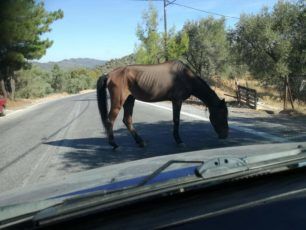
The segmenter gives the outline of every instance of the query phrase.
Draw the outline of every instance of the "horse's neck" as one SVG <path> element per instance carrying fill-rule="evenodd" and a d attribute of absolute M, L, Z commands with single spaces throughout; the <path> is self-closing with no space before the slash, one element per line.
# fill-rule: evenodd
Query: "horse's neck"
<path fill-rule="evenodd" d="M 198 77 L 196 77 L 194 81 L 193 93 L 192 94 L 201 100 L 206 106 L 211 107 L 218 105 L 218 104 L 220 101 L 219 97 L 217 95 L 209 86 L 206 82 Z"/>

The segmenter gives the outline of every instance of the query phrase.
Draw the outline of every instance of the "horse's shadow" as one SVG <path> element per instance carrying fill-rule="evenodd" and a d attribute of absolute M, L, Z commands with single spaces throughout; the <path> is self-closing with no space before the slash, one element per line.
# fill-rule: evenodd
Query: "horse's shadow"
<path fill-rule="evenodd" d="M 220 141 L 214 131 L 210 124 L 201 121 L 197 122 L 182 122 L 181 127 L 181 135 L 187 147 L 178 147 L 175 143 L 172 136 L 172 122 L 164 121 L 155 123 L 136 123 L 135 127 L 147 143 L 146 148 L 139 148 L 135 143 L 131 136 L 125 128 L 115 130 L 116 141 L 120 145 L 119 149 L 114 151 L 108 144 L 107 139 L 98 137 L 73 139 L 61 139 L 61 140 L 45 142 L 45 144 L 49 145 L 62 147 L 64 152 L 62 156 L 64 164 L 62 170 L 68 170 L 76 167 L 78 171 L 87 169 L 91 169 L 107 165 L 152 157 L 184 152 L 239 145 L 254 144 L 254 137 L 241 134 L 231 129 L 230 136 L 227 140 Z M 263 139 L 256 142 L 259 143 L 265 143 Z"/>

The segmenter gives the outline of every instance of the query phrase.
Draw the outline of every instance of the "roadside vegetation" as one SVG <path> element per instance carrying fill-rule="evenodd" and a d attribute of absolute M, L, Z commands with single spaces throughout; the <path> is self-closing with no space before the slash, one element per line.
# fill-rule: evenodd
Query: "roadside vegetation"
<path fill-rule="evenodd" d="M 274 101 L 277 105 L 285 95 L 284 87 L 285 79 L 288 79 L 294 101 L 298 108 L 305 109 L 306 95 L 306 87 L 302 87 L 303 79 L 306 83 L 306 12 L 305 1 L 299 0 L 295 2 L 283 1 L 277 2 L 271 10 L 265 7 L 257 14 L 245 14 L 241 15 L 234 28 L 227 30 L 225 26 L 225 18 L 217 19 L 210 17 L 203 18 L 195 21 L 187 21 L 180 31 L 171 30 L 167 38 L 167 46 L 164 40 L 166 35 L 162 32 L 158 32 L 158 13 L 151 4 L 148 11 L 143 14 L 143 23 L 137 27 L 137 35 L 140 42 L 135 50 L 136 62 L 150 64 L 158 63 L 167 60 L 174 60 L 178 59 L 188 64 L 194 71 L 198 75 L 214 86 L 221 87 L 228 92 L 233 92 L 235 88 L 235 80 L 258 90 L 262 100 Z"/>
<path fill-rule="evenodd" d="M 28 98 L 43 97 L 51 93 L 76 93 L 81 90 L 94 88 L 97 78 L 117 67 L 132 64 L 152 64 L 161 63 L 168 60 L 180 60 L 189 65 L 194 71 L 198 75 L 215 87 L 221 87 L 225 92 L 233 93 L 235 86 L 235 81 L 256 89 L 259 93 L 260 99 L 280 104 L 284 95 L 284 82 L 287 77 L 292 91 L 294 102 L 298 107 L 305 108 L 306 98 L 306 12 L 305 1 L 278 1 L 271 10 L 264 7 L 258 14 L 243 14 L 232 29 L 226 29 L 226 18 L 204 17 L 198 20 L 186 21 L 182 29 L 170 28 L 166 34 L 159 30 L 159 16 L 157 11 L 150 2 L 147 11 L 143 13 L 142 22 L 136 27 L 136 34 L 138 38 L 134 53 L 119 59 L 113 59 L 94 69 L 78 69 L 66 71 L 54 65 L 51 71 L 46 71 L 34 66 L 31 67 L 30 60 L 41 58 L 52 44 L 50 40 L 42 40 L 40 35 L 50 31 L 49 27 L 51 23 L 63 17 L 63 11 L 46 12 L 42 2 L 22 0 L 0 2 L 0 16 L 6 20 L 0 22 L 0 30 L 3 31 L 0 40 L 0 79 L 2 95 L 14 99 L 15 95 L 19 98 Z M 23 15 L 28 19 L 22 21 L 15 17 L 16 14 Z M 305 87 L 301 87 L 304 79 Z M 24 30 L 25 26 L 32 29 Z M 16 28 L 13 32 L 10 28 Z"/>
<path fill-rule="evenodd" d="M 94 88 L 98 77 L 100 75 L 100 71 L 97 69 L 79 69 L 68 71 L 61 70 L 58 65 L 54 65 L 51 71 L 45 71 L 37 67 L 33 67 L 29 69 L 16 72 L 16 76 L 18 80 L 16 86 L 16 96 L 19 98 L 32 98 L 43 97 L 51 93 L 61 93 L 65 92 L 73 94 L 86 89 L 90 89 Z"/>

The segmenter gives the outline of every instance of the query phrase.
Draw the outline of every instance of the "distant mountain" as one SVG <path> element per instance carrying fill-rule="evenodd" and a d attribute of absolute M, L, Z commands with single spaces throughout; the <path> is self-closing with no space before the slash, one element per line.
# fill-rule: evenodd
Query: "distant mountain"
<path fill-rule="evenodd" d="M 38 62 L 32 62 L 32 64 L 37 66 L 45 70 L 51 70 L 54 65 L 57 64 L 61 69 L 66 70 L 70 70 L 80 68 L 85 68 L 92 69 L 97 67 L 103 65 L 106 61 L 88 58 L 73 58 L 69 59 L 65 59 L 61 61 L 55 62 L 48 62 L 44 63 Z"/>
<path fill-rule="evenodd" d="M 106 62 L 102 65 L 101 64 L 98 68 L 103 74 L 107 73 L 112 70 L 118 67 L 122 67 L 128 65 L 135 64 L 135 56 L 134 54 L 130 54 L 120 58 L 112 59 Z"/>

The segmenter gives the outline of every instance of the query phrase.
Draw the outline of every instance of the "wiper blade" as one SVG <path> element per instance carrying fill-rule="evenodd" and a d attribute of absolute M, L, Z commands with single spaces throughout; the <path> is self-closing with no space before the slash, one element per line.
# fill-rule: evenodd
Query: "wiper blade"
<path fill-rule="evenodd" d="M 203 161 L 194 161 L 176 160 L 170 160 L 153 172 L 146 177 L 137 185 L 134 187 L 140 187 L 145 185 L 151 180 L 157 176 L 167 168 L 172 165 L 175 164 L 195 164 L 199 163 L 202 164 L 205 162 Z"/>

